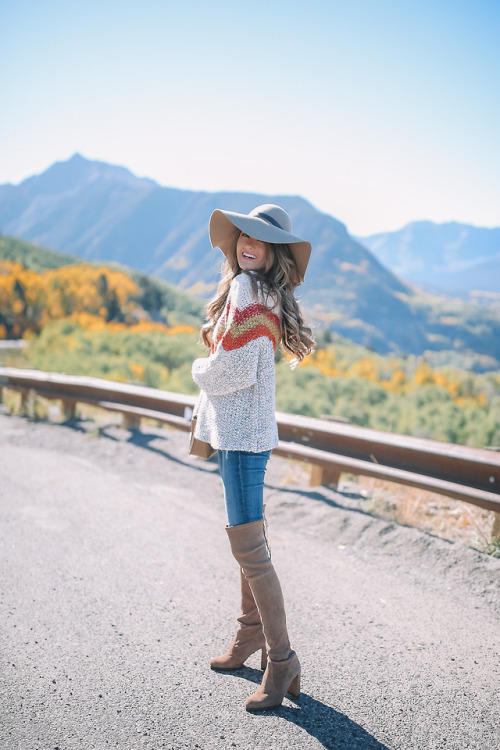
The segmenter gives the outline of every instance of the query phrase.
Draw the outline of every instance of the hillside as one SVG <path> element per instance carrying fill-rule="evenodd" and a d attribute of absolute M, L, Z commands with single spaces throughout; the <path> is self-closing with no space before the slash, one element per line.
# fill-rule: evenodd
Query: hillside
<path fill-rule="evenodd" d="M 377 234 L 359 239 L 381 262 L 397 275 L 410 282 L 447 293 L 466 296 L 473 292 L 492 292 L 500 295 L 500 228 L 484 228 L 453 222 L 438 224 L 428 221 L 421 221 L 408 224 L 399 231 Z"/>
<path fill-rule="evenodd" d="M 159 279 L 155 279 L 133 269 L 128 268 L 116 263 L 111 263 L 110 268 L 123 270 L 139 288 L 136 297 L 137 301 L 150 319 L 175 324 L 183 324 L 199 326 L 204 314 L 203 304 L 193 296 L 186 293 L 174 286 Z M 57 269 L 70 265 L 82 264 L 82 259 L 76 256 L 58 252 L 10 237 L 0 236 L 0 260 L 16 261 L 22 264 L 24 268 L 39 273 L 49 269 Z M 93 262 L 93 266 L 97 267 L 102 264 Z"/>
<path fill-rule="evenodd" d="M 215 290 L 221 254 L 209 247 L 207 224 L 211 211 L 217 207 L 246 212 L 257 205 L 268 202 L 281 203 L 291 215 L 295 233 L 311 240 L 314 248 L 304 287 L 299 289 L 299 295 L 315 325 L 325 325 L 357 342 L 381 352 L 400 351 L 418 354 L 426 350 L 476 353 L 487 360 L 486 366 L 496 367 L 500 358 L 500 322 L 497 315 L 487 310 L 461 306 L 420 294 L 384 267 L 370 251 L 349 235 L 344 225 L 334 218 L 318 211 L 304 199 L 296 196 L 196 192 L 163 187 L 151 180 L 137 177 L 124 168 L 87 160 L 77 154 L 68 161 L 55 164 L 43 173 L 29 178 L 18 185 L 0 185 L 0 232 L 92 261 L 117 262 L 162 279 L 206 299 Z"/>

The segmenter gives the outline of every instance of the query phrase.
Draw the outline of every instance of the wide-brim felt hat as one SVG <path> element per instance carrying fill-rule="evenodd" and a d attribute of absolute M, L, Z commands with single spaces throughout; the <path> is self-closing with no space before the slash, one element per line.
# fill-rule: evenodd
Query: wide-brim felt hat
<path fill-rule="evenodd" d="M 273 244 L 289 244 L 300 278 L 303 282 L 311 251 L 311 244 L 293 234 L 291 221 L 287 212 L 279 206 L 272 204 L 265 204 L 255 208 L 248 214 L 243 214 L 217 209 L 213 211 L 209 223 L 209 235 L 212 247 L 219 247 L 227 257 L 233 256 L 239 234 L 243 232 L 260 241 Z"/>

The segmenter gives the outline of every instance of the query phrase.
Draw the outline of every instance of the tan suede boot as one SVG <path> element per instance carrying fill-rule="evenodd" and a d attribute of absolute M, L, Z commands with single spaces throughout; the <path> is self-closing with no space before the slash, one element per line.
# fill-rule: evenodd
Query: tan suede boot
<path fill-rule="evenodd" d="M 300 692 L 300 676 L 301 668 L 297 655 L 292 651 L 287 659 L 283 661 L 277 661 L 269 660 L 263 678 L 261 685 L 256 692 L 245 701 L 245 708 L 249 711 L 254 711 L 266 709 L 278 706 L 282 703 L 285 693 L 289 693 L 297 697 Z"/>
<path fill-rule="evenodd" d="M 248 582 L 260 615 L 268 648 L 268 663 L 261 687 L 245 703 L 247 710 L 259 710 L 280 705 L 286 693 L 290 691 L 297 695 L 300 687 L 300 664 L 295 653 L 291 651 L 286 625 L 286 620 L 283 597 L 280 583 L 271 560 L 265 536 L 263 520 L 226 528 L 233 555 L 239 564 Z"/>
<path fill-rule="evenodd" d="M 253 652 L 261 650 L 261 668 L 265 670 L 267 662 L 266 642 L 259 613 L 247 580 L 240 567 L 241 599 L 241 615 L 237 619 L 240 625 L 237 630 L 233 641 L 226 654 L 210 659 L 210 667 L 215 670 L 232 670 L 240 668 Z"/>

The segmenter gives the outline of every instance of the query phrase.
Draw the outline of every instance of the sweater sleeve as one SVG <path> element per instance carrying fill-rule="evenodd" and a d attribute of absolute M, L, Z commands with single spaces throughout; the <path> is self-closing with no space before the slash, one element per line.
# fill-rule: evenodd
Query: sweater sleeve
<path fill-rule="evenodd" d="M 280 332 L 280 318 L 263 304 L 252 297 L 250 279 L 244 273 L 233 279 L 225 310 L 215 331 L 213 348 L 209 357 L 195 360 L 192 367 L 192 376 L 197 385 L 209 395 L 221 395 L 250 387 L 256 382 L 259 356 L 262 347 L 266 345 L 265 340 L 269 338 L 275 350 L 279 340 Z"/>
<path fill-rule="evenodd" d="M 192 377 L 196 384 L 209 395 L 221 395 L 250 387 L 256 382 L 259 347 L 259 342 L 255 340 L 243 348 L 228 352 L 220 345 L 215 353 L 206 358 L 201 358 L 194 361 L 192 368 Z"/>

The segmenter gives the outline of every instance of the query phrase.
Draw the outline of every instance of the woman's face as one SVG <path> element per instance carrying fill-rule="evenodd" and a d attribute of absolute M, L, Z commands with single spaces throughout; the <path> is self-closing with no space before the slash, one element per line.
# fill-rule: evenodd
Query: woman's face
<path fill-rule="evenodd" d="M 265 266 L 268 252 L 266 243 L 251 237 L 242 231 L 237 241 L 236 251 L 238 264 L 241 270 L 262 270 Z"/>

